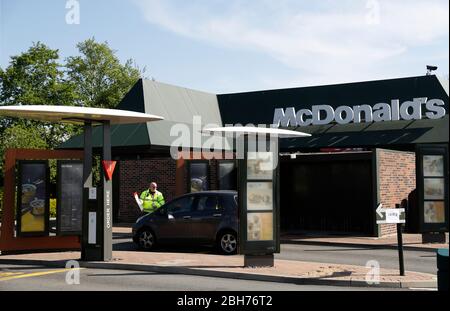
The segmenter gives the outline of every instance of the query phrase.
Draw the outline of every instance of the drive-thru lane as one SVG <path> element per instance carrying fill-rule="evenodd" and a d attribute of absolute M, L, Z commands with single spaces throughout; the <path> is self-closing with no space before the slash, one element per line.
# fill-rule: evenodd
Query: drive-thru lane
<path fill-rule="evenodd" d="M 118 270 L 86 269 L 80 269 L 80 284 L 70 285 L 66 283 L 66 271 L 41 267 L 6 265 L 0 265 L 0 290 L 17 291 L 44 291 L 48 290 L 61 291 L 250 291 L 254 292 L 275 291 L 340 291 L 387 290 L 382 288 L 361 288 L 338 286 L 320 286 L 254 281 L 209 277 L 193 276 L 178 274 L 167 274 Z M 9 278 L 12 274 L 19 275 L 28 275 L 28 277 L 16 278 Z M 6 277 L 2 278 L 1 272 Z M 388 289 L 392 290 L 402 290 L 400 289 Z"/>
<path fill-rule="evenodd" d="M 291 244 L 281 244 L 281 253 L 274 256 L 277 259 L 305 261 L 326 263 L 343 264 L 365 266 L 368 261 L 376 260 L 380 263 L 380 268 L 389 269 L 398 269 L 399 264 L 398 259 L 398 252 L 394 249 L 388 249 L 364 247 L 351 247 L 315 245 Z M 437 274 L 436 261 L 436 256 L 433 252 L 427 251 L 420 251 L 404 250 L 406 271 L 410 271 Z M 136 246 L 132 242 L 130 236 L 125 234 L 115 234 L 113 240 L 114 246 L 114 250 L 121 251 L 137 251 Z M 210 247 L 172 246 L 159 249 L 157 251 L 161 251 L 187 253 L 203 253 L 214 254 L 214 250 Z"/>

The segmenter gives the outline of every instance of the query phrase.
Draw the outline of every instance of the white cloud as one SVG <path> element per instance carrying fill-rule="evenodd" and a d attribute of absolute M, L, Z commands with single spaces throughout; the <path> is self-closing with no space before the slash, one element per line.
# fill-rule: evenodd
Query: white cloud
<path fill-rule="evenodd" d="M 316 81 L 320 83 L 330 83 L 364 79 L 364 77 L 377 78 L 382 72 L 397 75 L 388 65 L 418 47 L 422 47 L 432 44 L 438 40 L 448 40 L 449 28 L 449 6 L 447 0 L 359 0 L 322 1 L 270 0 L 257 1 L 233 0 L 194 0 L 188 1 L 166 0 L 136 0 L 148 22 L 185 37 L 232 49 L 243 49 L 267 54 L 285 65 L 298 71 L 302 81 Z"/>

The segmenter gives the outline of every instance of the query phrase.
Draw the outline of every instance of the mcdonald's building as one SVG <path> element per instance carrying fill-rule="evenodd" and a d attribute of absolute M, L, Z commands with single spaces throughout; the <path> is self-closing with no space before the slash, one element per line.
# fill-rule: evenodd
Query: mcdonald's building
<path fill-rule="evenodd" d="M 117 109 L 145 112 L 163 116 L 166 120 L 144 124 L 112 126 L 112 157 L 118 161 L 113 180 L 113 196 L 114 222 L 134 222 L 140 214 L 132 194 L 147 189 L 150 182 L 155 181 L 167 200 L 192 191 L 237 189 L 236 163 L 231 159 L 205 157 L 205 150 L 201 153 L 206 137 L 190 138 L 191 159 L 174 159 L 171 155 L 171 147 L 178 138 L 176 128 L 181 124 L 195 135 L 195 120 L 201 120 L 201 124 L 230 125 L 264 124 L 309 133 L 312 137 L 290 138 L 280 140 L 280 191 L 281 231 L 292 233 L 312 232 L 317 233 L 370 236 L 375 237 L 395 233 L 396 225 L 376 224 L 376 210 L 380 203 L 387 208 L 394 208 L 399 205 L 406 209 L 406 231 L 411 233 L 428 232 L 448 232 L 449 124 L 449 81 L 431 75 L 387 80 L 227 94 L 213 94 L 148 80 L 139 80 L 118 105 Z M 78 149 L 84 146 L 81 135 L 61 144 L 60 149 Z M 103 135 L 100 128 L 93 133 L 93 145 L 100 149 Z M 233 152 L 233 148 L 224 148 L 224 152 Z"/>

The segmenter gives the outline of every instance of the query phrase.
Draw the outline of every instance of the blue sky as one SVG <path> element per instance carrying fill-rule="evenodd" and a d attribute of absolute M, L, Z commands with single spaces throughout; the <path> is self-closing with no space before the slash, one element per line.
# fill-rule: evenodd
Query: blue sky
<path fill-rule="evenodd" d="M 222 93 L 360 81 L 420 75 L 425 74 L 425 65 L 430 64 L 439 66 L 438 75 L 449 76 L 449 5 L 447 0 L 320 0 L 316 1 L 282 0 L 78 0 L 80 7 L 80 24 L 66 24 L 66 0 L 0 0 L 0 67 L 6 67 L 11 56 L 26 50 L 33 42 L 40 41 L 60 51 L 61 58 L 77 54 L 76 43 L 91 37 L 99 41 L 108 41 L 122 61 L 132 57 L 140 67 L 147 67 L 146 75 L 159 81 L 216 93 Z"/>

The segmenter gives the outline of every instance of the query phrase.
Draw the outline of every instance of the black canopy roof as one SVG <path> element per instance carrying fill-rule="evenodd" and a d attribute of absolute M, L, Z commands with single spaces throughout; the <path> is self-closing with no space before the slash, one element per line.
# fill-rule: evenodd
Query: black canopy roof
<path fill-rule="evenodd" d="M 121 109 L 142 112 L 149 110 L 165 117 L 166 121 L 161 121 L 154 124 L 122 125 L 113 127 L 112 132 L 113 147 L 131 151 L 130 147 L 138 147 L 142 149 L 150 149 L 155 146 L 170 146 L 172 138 L 169 134 L 172 125 L 179 122 L 188 124 L 194 115 L 201 115 L 204 124 L 214 123 L 220 126 L 230 124 L 272 124 L 275 109 L 293 107 L 297 110 L 310 108 L 315 105 L 329 105 L 335 108 L 339 106 L 374 105 L 381 102 L 388 103 L 392 100 L 410 101 L 415 98 L 442 99 L 445 104 L 446 114 L 444 118 L 436 120 L 426 119 L 411 121 L 393 121 L 373 123 L 348 124 L 344 125 L 334 124 L 293 128 L 288 128 L 312 134 L 312 137 L 287 139 L 281 140 L 281 149 L 286 151 L 328 148 L 367 148 L 378 147 L 408 149 L 413 150 L 415 144 L 436 143 L 448 144 L 449 132 L 449 120 L 448 115 L 449 107 L 448 82 L 431 75 L 396 79 L 332 85 L 216 95 L 141 79 L 124 98 L 117 108 Z M 71 139 L 60 148 L 81 148 L 83 144 L 82 136 Z M 94 132 L 94 146 L 101 146 L 101 132 L 97 128 Z"/>
<path fill-rule="evenodd" d="M 433 75 L 396 79 L 332 85 L 229 94 L 217 95 L 223 124 L 247 123 L 260 124 L 269 124 L 273 122 L 275 108 L 283 108 L 294 107 L 297 111 L 301 109 L 310 109 L 314 105 L 329 105 L 335 108 L 339 106 L 374 105 L 381 102 L 388 103 L 397 98 L 401 102 L 410 101 L 416 98 L 440 99 L 444 101 L 447 114 L 444 118 L 436 120 L 425 119 L 412 121 L 393 121 L 374 123 L 346 124 L 347 125 L 332 124 L 321 126 L 314 126 L 291 128 L 312 134 L 313 137 L 288 139 L 281 141 L 281 149 L 302 149 L 357 147 L 399 147 L 413 150 L 414 144 L 431 143 L 448 143 L 449 131 L 449 120 L 448 115 L 449 107 L 448 83 Z"/>

